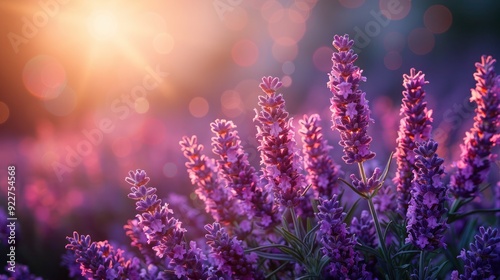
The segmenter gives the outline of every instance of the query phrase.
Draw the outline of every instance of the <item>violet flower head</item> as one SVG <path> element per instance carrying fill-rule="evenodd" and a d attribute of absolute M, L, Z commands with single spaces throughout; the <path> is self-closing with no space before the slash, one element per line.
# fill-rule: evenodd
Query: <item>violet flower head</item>
<path fill-rule="evenodd" d="M 376 233 L 376 231 L 373 219 L 368 211 L 364 210 L 361 213 L 359 220 L 357 217 L 353 217 L 350 228 L 352 233 L 355 235 L 356 239 L 361 241 L 361 243 L 374 248 L 376 247 L 378 243 Z"/>
<path fill-rule="evenodd" d="M 485 181 L 489 173 L 490 166 L 495 157 L 491 152 L 493 147 L 498 144 L 500 128 L 500 76 L 496 76 L 494 69 L 496 60 L 489 56 L 481 56 L 481 62 L 475 64 L 477 70 L 474 76 L 477 83 L 475 89 L 471 89 L 471 96 L 470 101 L 476 102 L 477 106 L 473 127 L 466 134 L 463 145 L 460 146 L 462 151 L 460 160 L 456 164 L 457 170 L 451 177 L 451 191 L 455 197 L 467 198 L 476 196 L 479 190 L 479 186 Z"/>
<path fill-rule="evenodd" d="M 231 238 L 224 228 L 218 223 L 214 223 L 205 225 L 205 229 L 209 232 L 205 236 L 207 240 L 207 244 L 211 247 L 211 258 L 217 267 L 217 270 L 224 275 L 230 276 L 230 279 L 248 279 L 246 280 L 262 278 L 256 269 L 256 264 L 257 256 L 253 254 L 245 255 L 244 249 L 242 246 L 242 242 L 235 237 Z"/>
<path fill-rule="evenodd" d="M 197 136 L 185 137 L 180 141 L 183 153 L 187 160 L 186 165 L 188 173 L 192 183 L 197 186 L 195 192 L 198 196 L 205 204 L 206 213 L 210 213 L 215 220 L 226 225 L 233 223 L 241 213 L 241 208 L 235 205 L 234 190 L 225 188 L 223 184 L 217 175 L 219 170 L 215 161 L 202 154 L 203 149 L 203 145 L 197 143 Z"/>
<path fill-rule="evenodd" d="M 258 179 L 254 167 L 250 165 L 248 158 L 248 154 L 244 152 L 239 135 L 233 122 L 225 120 L 215 120 L 211 125 L 212 132 L 217 136 L 212 138 L 213 152 L 220 156 L 219 164 L 222 176 L 226 179 L 229 188 L 234 190 L 236 198 L 240 200 L 239 205 L 250 220 L 256 215 L 259 219 L 258 224 L 267 227 L 278 223 L 279 219 L 269 202 L 269 196 L 258 183 Z"/>
<path fill-rule="evenodd" d="M 444 242 L 444 233 L 448 227 L 444 215 L 447 211 L 445 207 L 447 188 L 443 182 L 442 177 L 444 173 L 443 166 L 443 159 L 438 157 L 436 153 L 438 145 L 433 139 L 417 144 L 417 148 L 414 151 L 416 155 L 415 166 L 417 170 L 414 171 L 413 187 L 411 191 L 411 198 L 406 216 L 407 222 L 407 234 L 406 243 L 410 243 L 422 250 L 431 251 L 447 246 Z"/>
<path fill-rule="evenodd" d="M 304 116 L 302 120 L 299 121 L 301 128 L 298 133 L 302 135 L 304 160 L 304 164 L 307 171 L 307 177 L 308 183 L 312 185 L 317 197 L 331 198 L 333 194 L 339 194 L 339 179 L 343 174 L 338 165 L 333 160 L 329 154 L 332 147 L 328 145 L 326 140 L 323 136 L 322 129 L 319 123 L 321 119 L 319 115 L 314 114 L 310 116 Z"/>
<path fill-rule="evenodd" d="M 470 244 L 470 249 L 468 250 L 463 249 L 458 257 L 464 261 L 464 273 L 459 275 L 458 271 L 453 271 L 451 279 L 454 280 L 464 280 L 469 279 L 473 280 L 488 279 L 493 280 L 500 276 L 500 273 L 498 269 L 498 263 L 494 264 L 494 260 L 498 260 L 500 252 L 500 236 L 498 229 L 489 227 L 488 230 L 481 226 L 479 229 L 479 234 L 475 234 L 475 242 Z"/>
<path fill-rule="evenodd" d="M 261 110 L 257 111 L 254 120 L 258 123 L 257 128 L 257 137 L 260 144 L 259 149 L 261 153 L 261 161 L 263 172 L 263 179 L 268 181 L 268 186 L 273 192 L 276 205 L 284 207 L 295 207 L 299 205 L 305 186 L 305 180 L 300 172 L 301 171 L 300 158 L 295 142 L 292 121 L 288 113 L 285 109 L 285 101 L 282 95 L 275 92 L 282 85 L 278 78 L 264 77 L 260 86 L 266 95 L 259 96 L 259 105 Z"/>
<path fill-rule="evenodd" d="M 135 185 L 137 181 L 132 179 L 138 174 L 146 172 L 139 170 L 135 172 L 131 171 L 126 181 L 133 185 L 131 192 L 128 197 L 136 201 L 137 211 L 142 212 L 135 217 L 138 219 L 137 227 L 142 229 L 147 239 L 147 243 L 152 245 L 157 257 L 161 259 L 165 258 L 170 259 L 170 265 L 179 279 L 182 276 L 193 279 L 201 279 L 206 277 L 207 268 L 204 262 L 205 257 L 197 247 L 195 243 L 188 246 L 185 240 L 185 230 L 178 219 L 172 217 L 173 211 L 169 208 L 167 203 L 162 204 L 161 200 L 156 197 L 156 189 L 150 187 L 145 184 L 139 186 Z M 132 224 L 131 232 L 128 234 L 136 235 L 133 231 L 139 230 Z"/>
<path fill-rule="evenodd" d="M 396 185 L 398 204 L 398 210 L 405 216 L 410 198 L 410 191 L 412 187 L 413 173 L 415 158 L 414 150 L 417 142 L 421 142 L 429 139 L 432 128 L 432 110 L 428 110 L 425 98 L 426 93 L 423 87 L 428 83 L 425 79 L 425 75 L 421 71 L 417 72 L 413 67 L 409 75 L 403 74 L 403 85 L 405 89 L 402 93 L 403 96 L 400 115 L 402 116 L 398 133 L 396 153 L 394 155 L 397 161 L 397 169 L 394 181 Z"/>
<path fill-rule="evenodd" d="M 80 264 L 81 275 L 89 279 L 138 279 L 140 270 L 139 260 L 135 258 L 131 260 L 127 260 L 122 256 L 123 252 L 122 250 L 115 250 L 107 241 L 97 242 L 92 242 L 89 235 L 80 235 L 76 232 L 74 232 L 72 237 L 67 237 L 68 243 L 65 248 L 74 252 L 76 258 L 76 262 Z"/>
<path fill-rule="evenodd" d="M 333 65 L 327 85 L 333 95 L 331 99 L 331 107 L 333 128 L 337 129 L 340 133 L 341 139 L 339 143 L 343 148 L 345 154 L 342 159 L 348 164 L 357 163 L 361 163 L 374 157 L 376 155 L 370 149 L 370 143 L 372 139 L 367 133 L 369 122 L 373 121 L 370 117 L 370 110 L 364 92 L 358 89 L 360 81 L 365 81 L 366 79 L 362 74 L 362 70 L 354 64 L 358 57 L 351 48 L 355 42 L 346 35 L 342 36 L 334 35 L 333 46 L 339 51 L 332 56 Z"/>
<path fill-rule="evenodd" d="M 344 221 L 346 216 L 336 194 L 332 198 L 327 200 L 320 198 L 318 208 L 318 212 L 316 215 L 320 227 L 317 233 L 321 244 L 323 253 L 329 257 L 330 261 L 326 268 L 329 274 L 337 279 L 371 279 L 371 274 L 365 270 L 365 264 L 363 264 L 363 259 L 359 252 L 355 251 L 354 247 L 356 243 L 354 235 L 350 233 L 348 227 Z"/>
<path fill-rule="evenodd" d="M 0 275 L 0 280 L 11 280 L 15 279 L 30 280 L 43 280 L 43 278 L 42 277 L 38 277 L 32 274 L 31 273 L 28 267 L 28 266 L 22 264 L 16 263 L 15 267 L 15 271 L 12 271 L 8 270 L 8 266 L 4 269 L 9 272 L 10 276 L 4 275 Z"/>
<path fill-rule="evenodd" d="M 382 171 L 379 167 L 375 168 L 371 177 L 366 180 L 366 184 L 362 179 L 357 178 L 355 174 L 351 174 L 350 177 L 352 181 L 352 186 L 360 193 L 366 196 L 366 197 L 370 196 L 373 192 L 381 187 L 383 183 L 381 176 L 382 176 Z"/>

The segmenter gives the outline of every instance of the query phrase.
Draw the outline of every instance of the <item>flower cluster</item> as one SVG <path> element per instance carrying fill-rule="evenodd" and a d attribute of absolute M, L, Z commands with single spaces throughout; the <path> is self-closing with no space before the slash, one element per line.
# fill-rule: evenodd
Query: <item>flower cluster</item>
<path fill-rule="evenodd" d="M 213 152 L 220 156 L 219 167 L 221 173 L 228 183 L 228 188 L 235 190 L 235 197 L 239 200 L 239 204 L 250 221 L 254 216 L 259 217 L 261 226 L 267 227 L 277 224 L 278 218 L 275 211 L 273 211 L 272 203 L 269 203 L 268 192 L 260 185 L 254 168 L 248 161 L 248 154 L 244 152 L 239 135 L 233 122 L 225 120 L 216 120 L 211 125 L 212 132 L 216 135 L 212 140 Z"/>
<path fill-rule="evenodd" d="M 470 250 L 461 249 L 462 250 L 458 258 L 462 259 L 464 263 L 464 274 L 459 274 L 457 270 L 453 271 L 451 279 L 454 280 L 462 280 L 469 279 L 473 280 L 488 279 L 497 279 L 500 275 L 498 268 L 500 264 L 500 236 L 498 229 L 479 227 L 479 234 L 475 235 L 475 242 L 470 244 Z"/>
<path fill-rule="evenodd" d="M 429 139 L 432 127 L 432 110 L 428 110 L 425 98 L 426 93 L 423 87 L 427 82 L 423 73 L 412 68 L 409 75 L 405 74 L 403 76 L 404 80 L 403 85 L 405 89 L 402 93 L 403 94 L 402 105 L 400 115 L 402 116 L 398 133 L 396 153 L 393 155 L 396 157 L 398 168 L 394 180 L 397 189 L 398 209 L 403 215 L 406 213 L 410 199 L 410 192 L 412 187 L 413 173 L 415 158 L 414 149 L 416 148 L 416 144 Z"/>
<path fill-rule="evenodd" d="M 218 270 L 224 275 L 230 276 L 230 279 L 237 279 L 248 280 L 261 278 L 257 270 L 255 269 L 256 265 L 256 255 L 245 255 L 244 250 L 242 246 L 242 242 L 234 237 L 232 239 L 223 227 L 218 223 L 214 223 L 205 225 L 205 229 L 209 232 L 205 236 L 208 244 L 211 248 L 210 256 L 213 260 Z"/>
<path fill-rule="evenodd" d="M 366 79 L 362 74 L 362 70 L 354 64 L 358 57 L 351 48 L 355 42 L 349 39 L 349 35 L 340 36 L 334 35 L 333 46 L 339 51 L 332 56 L 333 66 L 330 75 L 330 79 L 327 85 L 333 94 L 331 101 L 331 106 L 333 127 L 339 131 L 341 136 L 341 141 L 338 143 L 343 147 L 345 155 L 342 157 L 347 164 L 360 163 L 375 157 L 375 153 L 370 150 L 370 143 L 372 139 L 367 133 L 368 125 L 371 120 L 368 102 L 365 97 L 366 93 L 358 89 L 360 81 L 366 81 Z"/>
<path fill-rule="evenodd" d="M 447 228 L 446 220 L 443 216 L 446 212 L 444 204 L 446 199 L 447 189 L 442 180 L 442 176 L 444 172 L 442 165 L 444 160 L 436 155 L 437 143 L 431 139 L 420 144 L 414 151 L 416 155 L 413 185 L 411 192 L 411 198 L 408 209 L 407 218 L 407 227 L 408 235 L 406 242 L 411 243 L 421 250 L 431 251 L 447 246 L 444 242 L 444 233 Z"/>
<path fill-rule="evenodd" d="M 187 159 L 186 166 L 192 183 L 197 185 L 196 193 L 201 200 L 204 201 L 207 213 L 210 213 L 215 220 L 221 223 L 230 224 L 240 216 L 241 212 L 241 208 L 236 206 L 234 196 L 232 193 L 234 190 L 221 187 L 223 184 L 217 176 L 218 167 L 214 160 L 209 158 L 201 153 L 203 149 L 203 145 L 197 143 L 197 139 L 194 135 L 192 138 L 184 137 L 180 142 L 184 155 Z"/>
<path fill-rule="evenodd" d="M 204 235 L 198 239 L 204 246 L 198 247 L 197 242 L 188 240 L 192 233 L 157 194 L 157 189 L 149 186 L 150 179 L 143 170 L 130 171 L 125 181 L 132 185 L 128 197 L 134 201 L 138 214 L 123 226 L 139 256 L 112 247 L 108 241 L 92 242 L 89 236 L 81 236 L 76 232 L 70 237 L 63 263 L 70 269 L 70 276 L 78 273 L 93 279 L 281 279 L 481 279 L 495 279 L 500 276 L 495 269 L 500 263 L 500 236 L 497 229 L 481 227 L 469 250 L 462 250 L 459 257 L 463 264 L 456 260 L 453 254 L 439 255 L 448 244 L 465 244 L 472 235 L 472 227 L 450 226 L 456 221 L 470 222 L 469 215 L 497 212 L 494 208 L 467 212 L 463 207 L 473 199 L 456 199 L 449 205 L 450 196 L 444 170 L 444 160 L 437 155 L 438 143 L 430 138 L 432 110 L 427 109 L 424 74 L 413 69 L 404 77 L 400 127 L 396 151 L 397 169 L 394 175 L 390 168 L 391 158 L 384 169 L 371 159 L 376 155 L 370 150 L 371 137 L 367 133 L 371 113 L 365 95 L 359 88 L 359 83 L 365 80 L 360 69 L 354 65 L 357 56 L 352 49 L 354 42 L 346 35 L 334 37 L 333 45 L 337 50 L 332 59 L 333 65 L 328 86 L 332 92 L 331 105 L 333 128 L 340 131 L 344 162 L 348 164 L 358 163 L 359 174 L 350 174 L 348 182 L 330 154 L 332 147 L 328 145 L 320 125 L 320 115 L 305 116 L 299 121 L 302 150 L 298 149 L 292 119 L 286 110 L 284 96 L 276 91 L 283 85 L 278 78 L 264 77 L 260 86 L 264 93 L 260 95 L 255 118 L 261 158 L 261 173 L 251 165 L 233 121 L 218 119 L 211 123 L 213 160 L 202 153 L 203 149 L 195 136 L 182 138 L 180 143 L 189 176 L 197 194 L 213 221 L 195 218 L 203 209 L 192 210 L 185 201 L 171 195 L 165 200 L 179 205 L 184 217 L 204 226 Z M 478 104 L 474 127 L 467 135 L 457 172 L 451 176 L 451 189 L 456 198 L 471 198 L 477 194 L 480 184 L 484 182 L 492 159 L 491 150 L 498 140 L 500 78 L 493 73 L 494 59 L 484 56 L 475 75 L 477 83 L 472 100 Z M 355 201 L 344 196 L 349 194 L 340 190 L 339 181 L 343 182 L 361 198 Z M 448 265 L 444 265 L 444 257 L 448 258 Z M 459 231 L 468 231 L 460 237 Z M 500 216 L 490 215 L 491 220 Z"/>
<path fill-rule="evenodd" d="M 456 164 L 457 169 L 455 174 L 451 176 L 451 191 L 457 197 L 467 198 L 477 196 L 479 187 L 486 180 L 490 167 L 490 163 L 495 157 L 490 153 L 499 140 L 500 126 L 500 77 L 495 74 L 494 67 L 496 60 L 489 56 L 481 56 L 481 62 L 476 63 L 477 70 L 474 76 L 477 83 L 475 89 L 471 89 L 472 95 L 470 102 L 474 101 L 477 105 L 473 128 L 465 134 L 464 143 L 461 147 L 462 152 L 460 160 Z"/>
<path fill-rule="evenodd" d="M 314 114 L 310 116 L 305 116 L 298 122 L 301 126 L 299 133 L 302 137 L 303 144 L 304 164 L 307 171 L 307 179 L 316 193 L 316 197 L 322 197 L 326 199 L 330 198 L 335 194 L 339 194 L 339 178 L 343 175 L 339 165 L 335 164 L 329 153 L 332 147 L 328 145 L 326 140 L 323 136 L 322 130 L 319 124 L 320 120 L 320 115 Z"/>
<path fill-rule="evenodd" d="M 319 227 L 318 236 L 320 239 L 323 253 L 330 258 L 330 262 L 327 268 L 329 274 L 337 279 L 371 279 L 370 273 L 365 270 L 365 264 L 362 263 L 363 259 L 359 252 L 355 251 L 354 247 L 356 243 L 354 235 L 350 232 L 344 220 L 346 215 L 339 203 L 337 194 L 330 199 L 326 200 L 320 199 L 317 216 Z"/>
<path fill-rule="evenodd" d="M 285 101 L 282 95 L 275 92 L 283 85 L 278 78 L 264 77 L 260 86 L 265 95 L 260 95 L 258 104 L 262 110 L 256 112 L 254 121 L 258 122 L 257 131 L 257 138 L 260 143 L 259 149 L 261 153 L 261 162 L 263 165 L 263 179 L 268 181 L 268 187 L 273 190 L 273 193 L 276 204 L 284 208 L 298 206 L 303 197 L 305 186 L 305 180 L 300 172 L 301 170 L 300 162 L 295 140 L 292 120 L 285 108 Z"/>
<path fill-rule="evenodd" d="M 152 247 L 159 259 L 167 258 L 171 261 L 167 264 L 174 269 L 175 274 L 179 277 L 184 276 L 193 279 L 201 279 L 207 276 L 207 268 L 204 262 L 206 258 L 199 248 L 198 249 L 195 242 L 190 242 L 189 247 L 185 239 L 185 229 L 181 226 L 181 222 L 170 216 L 174 212 L 168 208 L 168 203 L 162 204 L 162 200 L 157 198 L 156 192 L 156 188 L 148 187 L 149 178 L 143 170 L 138 170 L 134 171 L 130 171 L 126 181 L 132 185 L 131 192 L 128 197 L 136 201 L 136 210 L 143 213 L 137 215 L 138 225 L 143 231 L 147 239 L 148 244 L 157 244 Z M 138 243 L 137 239 L 132 242 Z"/>
<path fill-rule="evenodd" d="M 130 260 L 126 260 L 123 256 L 123 251 L 118 249 L 116 251 L 107 241 L 93 242 L 92 243 L 90 235 L 80 235 L 76 232 L 74 232 L 72 237 L 67 237 L 68 243 L 65 248 L 74 252 L 76 258 L 76 262 L 80 264 L 81 274 L 88 279 L 128 279 L 133 278 L 138 279 L 140 272 L 139 260 L 136 257 Z"/>

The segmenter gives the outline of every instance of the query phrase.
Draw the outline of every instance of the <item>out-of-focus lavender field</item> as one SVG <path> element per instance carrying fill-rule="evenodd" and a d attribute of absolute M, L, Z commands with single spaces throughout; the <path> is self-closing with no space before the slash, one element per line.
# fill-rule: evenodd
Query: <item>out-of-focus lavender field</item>
<path fill-rule="evenodd" d="M 412 67 L 425 72 L 428 105 L 434 112 L 433 137 L 439 144 L 439 155 L 445 159 L 445 172 L 460 155 L 459 145 L 473 121 L 474 107 L 469 101 L 476 63 L 484 53 L 500 60 L 500 3 L 496 1 L 432 1 L 384 0 L 376 1 L 354 0 L 266 0 L 150 1 L 146 2 L 42 0 L 38 1 L 0 1 L 0 207 L 7 209 L 7 166 L 16 166 L 16 262 L 26 264 L 34 274 L 50 279 L 65 279 L 69 273 L 60 264 L 67 236 L 75 230 L 96 240 L 106 239 L 125 248 L 130 242 L 122 226 L 135 215 L 135 204 L 126 197 L 130 189 L 123 179 L 129 170 L 146 169 L 151 183 L 181 217 L 192 238 L 200 237 L 207 217 L 188 177 L 179 143 L 183 136 L 196 134 L 209 153 L 212 134 L 209 125 L 216 118 L 230 119 L 236 124 L 250 161 L 259 170 L 259 156 L 254 119 L 260 90 L 258 86 L 262 76 L 277 76 L 283 83 L 282 91 L 295 123 L 305 114 L 320 113 L 325 136 L 333 147 L 332 157 L 347 173 L 354 167 L 343 164 L 338 132 L 331 131 L 330 92 L 326 86 L 331 68 L 333 34 L 349 34 L 359 55 L 358 63 L 368 81 L 362 85 L 370 104 L 375 123 L 368 128 L 378 160 L 385 161 L 396 146 L 403 76 Z M 498 166 L 492 166 L 490 181 L 496 183 L 500 179 Z M 2 242 L 0 267 L 5 266 L 6 248 Z M 189 204 L 193 209 L 177 210 Z M 355 195 L 347 191 L 345 196 Z"/>

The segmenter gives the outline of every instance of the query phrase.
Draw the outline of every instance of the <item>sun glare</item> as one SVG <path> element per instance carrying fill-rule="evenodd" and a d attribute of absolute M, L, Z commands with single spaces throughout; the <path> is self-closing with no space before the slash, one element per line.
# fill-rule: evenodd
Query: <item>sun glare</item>
<path fill-rule="evenodd" d="M 106 40 L 113 39 L 117 32 L 118 28 L 118 24 L 116 18 L 113 13 L 106 11 L 97 11 L 89 16 L 87 24 L 88 25 L 88 29 L 90 33 L 95 39 L 102 40 Z"/>

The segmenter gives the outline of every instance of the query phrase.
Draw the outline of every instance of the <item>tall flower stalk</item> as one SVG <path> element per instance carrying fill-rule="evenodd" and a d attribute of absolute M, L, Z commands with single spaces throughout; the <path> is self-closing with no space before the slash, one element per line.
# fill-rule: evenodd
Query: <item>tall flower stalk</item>
<path fill-rule="evenodd" d="M 414 150 L 418 143 L 429 139 L 432 128 L 432 110 L 428 110 L 425 98 L 426 93 L 423 86 L 428 83 L 425 79 L 425 75 L 421 71 L 417 72 L 413 67 L 409 75 L 403 74 L 403 85 L 405 89 L 402 93 L 403 97 L 400 115 L 402 116 L 398 133 L 396 153 L 397 169 L 394 181 L 396 185 L 398 205 L 398 211 L 404 216 L 408 208 L 408 204 L 410 200 L 410 192 L 412 188 L 413 172 L 415 168 L 415 157 Z"/>
<path fill-rule="evenodd" d="M 455 197 L 460 198 L 466 198 L 478 196 L 479 186 L 485 181 L 489 173 L 491 162 L 495 157 L 491 154 L 492 148 L 499 142 L 500 122 L 500 76 L 495 75 L 494 66 L 497 61 L 490 56 L 481 56 L 481 62 L 476 63 L 477 72 L 473 75 L 477 83 L 475 89 L 470 90 L 472 95 L 469 101 L 477 103 L 476 113 L 473 126 L 466 134 L 463 145 L 461 145 L 461 155 L 460 159 L 456 164 L 457 170 L 451 177 L 451 190 Z"/>
<path fill-rule="evenodd" d="M 302 137 L 303 145 L 304 162 L 305 168 L 308 171 L 307 176 L 308 182 L 312 187 L 315 192 L 317 197 L 322 197 L 326 199 L 330 198 L 335 194 L 339 194 L 339 178 L 343 175 L 339 165 L 335 163 L 329 154 L 332 147 L 328 145 L 326 140 L 323 136 L 322 129 L 319 124 L 320 120 L 320 116 L 316 114 L 309 116 L 304 116 L 302 120 L 299 121 L 301 128 L 299 131 Z"/>
<path fill-rule="evenodd" d="M 263 77 L 260 86 L 265 95 L 260 95 L 258 104 L 261 109 L 257 111 L 254 120 L 258 123 L 257 128 L 257 138 L 260 144 L 259 149 L 261 153 L 261 161 L 263 174 L 262 179 L 267 180 L 268 186 L 273 192 L 275 204 L 282 209 L 297 207 L 305 191 L 305 180 L 301 172 L 301 168 L 298 151 L 295 140 L 295 134 L 293 129 L 292 120 L 285 108 L 285 101 L 282 95 L 276 92 L 283 85 L 278 78 L 268 77 Z"/>
<path fill-rule="evenodd" d="M 368 102 L 365 97 L 366 93 L 359 89 L 359 82 L 366 81 L 366 77 L 362 76 L 362 70 L 354 64 L 358 57 L 351 48 L 355 42 L 349 39 L 349 35 L 340 36 L 334 35 L 333 46 L 339 51 L 334 53 L 332 58 L 333 64 L 327 85 L 333 94 L 331 101 L 331 105 L 333 128 L 340 132 L 341 139 L 339 143 L 343 148 L 344 154 L 343 158 L 345 162 L 349 164 L 356 163 L 361 163 L 374 157 L 375 153 L 370 150 L 370 143 L 372 139 L 367 133 L 368 125 L 372 120 L 370 117 L 370 110 L 368 106 Z"/>
<path fill-rule="evenodd" d="M 221 173 L 228 183 L 228 188 L 235 190 L 235 197 L 239 200 L 239 204 L 250 221 L 255 216 L 259 218 L 259 224 L 265 228 L 273 226 L 277 224 L 279 220 L 276 211 L 273 211 L 272 203 L 270 203 L 268 193 L 259 183 L 257 174 L 254 168 L 248 161 L 248 154 L 244 152 L 239 135 L 233 122 L 225 120 L 216 120 L 211 124 L 211 128 L 215 135 L 212 139 L 213 152 L 221 158 L 218 161 Z"/>

